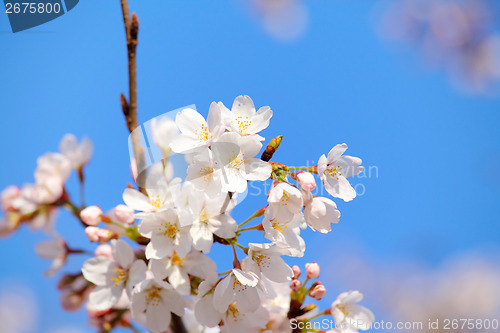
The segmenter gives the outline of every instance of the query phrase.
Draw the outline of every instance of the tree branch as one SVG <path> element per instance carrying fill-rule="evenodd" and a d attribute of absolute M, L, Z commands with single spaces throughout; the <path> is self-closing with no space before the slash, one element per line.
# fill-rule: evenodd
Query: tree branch
<path fill-rule="evenodd" d="M 127 127 L 130 132 L 137 172 L 137 177 L 136 182 L 142 191 L 143 185 L 144 172 L 146 168 L 144 151 L 140 139 L 140 131 L 133 131 L 138 127 L 137 108 L 137 86 L 136 63 L 136 50 L 138 43 L 138 38 L 139 24 L 138 19 L 135 13 L 130 17 L 128 4 L 128 0 L 121 0 L 121 5 L 125 29 L 128 58 L 129 88 L 129 100 L 128 102 L 123 94 L 120 96 L 123 113 L 125 117 Z"/>

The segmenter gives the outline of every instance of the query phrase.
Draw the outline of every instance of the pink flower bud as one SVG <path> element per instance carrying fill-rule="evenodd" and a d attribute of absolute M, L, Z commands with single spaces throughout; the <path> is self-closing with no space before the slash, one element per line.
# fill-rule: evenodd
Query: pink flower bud
<path fill-rule="evenodd" d="M 86 235 L 92 243 L 93 242 L 107 242 L 112 239 L 116 237 L 116 234 L 111 231 L 92 226 L 88 226 L 85 230 Z"/>
<path fill-rule="evenodd" d="M 301 274 L 301 271 L 299 266 L 295 265 L 294 264 L 291 268 L 293 272 L 294 276 L 293 274 L 293 279 L 297 279 Z"/>
<path fill-rule="evenodd" d="M 96 206 L 90 206 L 80 211 L 80 216 L 83 222 L 90 226 L 94 226 L 98 225 L 101 221 L 101 217 L 103 213 L 100 207 Z"/>
<path fill-rule="evenodd" d="M 311 262 L 313 263 L 306 263 L 305 268 L 306 266 L 306 273 L 309 278 L 319 278 L 320 272 L 320 266 L 315 262 Z"/>
<path fill-rule="evenodd" d="M 307 191 L 312 191 L 316 186 L 316 182 L 314 177 L 311 173 L 307 172 L 301 171 L 296 176 L 299 183 L 301 187 L 302 188 Z"/>
<path fill-rule="evenodd" d="M 322 282 L 318 282 L 318 283 L 309 293 L 310 296 L 317 300 L 321 300 L 326 294 L 326 288 L 320 283 Z"/>
<path fill-rule="evenodd" d="M 293 292 L 295 292 L 299 291 L 302 286 L 302 282 L 298 280 L 292 280 L 291 285 L 290 283 L 290 288 L 291 288 Z"/>
<path fill-rule="evenodd" d="M 112 250 L 110 245 L 108 244 L 101 244 L 96 248 L 95 252 L 95 256 L 102 256 L 107 257 L 111 259 L 113 259 Z"/>
<path fill-rule="evenodd" d="M 114 215 L 116 219 L 116 223 L 117 222 L 124 224 L 130 224 L 134 222 L 135 220 L 135 211 L 131 208 L 125 205 L 121 204 L 117 205 L 114 209 Z"/>
<path fill-rule="evenodd" d="M 21 189 L 17 186 L 8 186 L 2 191 L 0 196 L 1 198 L 1 206 L 3 211 L 6 212 L 10 210 L 13 210 L 12 201 L 16 198 L 20 197 L 21 193 Z"/>

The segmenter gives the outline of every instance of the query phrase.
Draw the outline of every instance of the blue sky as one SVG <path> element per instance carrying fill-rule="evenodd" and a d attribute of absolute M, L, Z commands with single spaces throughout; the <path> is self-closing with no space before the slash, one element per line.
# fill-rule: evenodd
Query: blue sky
<path fill-rule="evenodd" d="M 222 101 L 229 106 L 237 95 L 248 94 L 257 106 L 270 105 L 274 112 L 270 127 L 262 133 L 268 139 L 283 133 L 283 142 L 273 160 L 292 165 L 311 164 L 336 144 L 346 142 L 349 146 L 348 154 L 361 157 L 364 165 L 378 171 L 378 177 L 357 178 L 352 181 L 365 187 L 365 194 L 348 203 L 336 201 L 342 214 L 341 221 L 329 235 L 305 232 L 309 247 L 305 257 L 292 263 L 315 259 L 328 266 L 330 256 L 341 256 L 347 244 L 357 244 L 379 260 L 417 260 L 435 266 L 450 256 L 467 250 L 500 245 L 500 130 L 500 102 L 496 98 L 463 94 L 455 89 L 444 74 L 427 70 L 413 51 L 395 49 L 378 38 L 374 30 L 373 17 L 374 4 L 370 1 L 313 1 L 306 3 L 310 13 L 310 25 L 304 37 L 295 42 L 280 42 L 269 36 L 238 1 L 156 1 L 131 1 L 130 8 L 139 15 L 138 82 L 139 120 L 143 122 L 168 111 L 192 104 L 205 116 L 212 101 Z M 119 1 L 87 0 L 59 19 L 25 32 L 11 34 L 6 14 L 0 14 L 0 40 L 4 51 L 0 54 L 1 110 L 3 129 L 0 134 L 3 149 L 0 178 L 0 187 L 32 181 L 37 156 L 49 151 L 56 151 L 59 140 L 67 132 L 90 137 L 95 144 L 95 155 L 87 171 L 87 202 L 107 208 L 122 202 L 121 195 L 129 179 L 127 133 L 119 103 L 119 95 L 127 89 L 126 54 Z M 28 233 L 24 228 L 8 239 L 0 241 L 0 252 L 13 254 L 5 257 L 0 275 L 0 292 L 10 280 L 33 287 L 41 309 L 39 332 L 49 332 L 63 324 L 85 325 L 85 313 L 69 314 L 60 311 L 55 279 L 42 278 L 42 273 L 49 263 L 35 256 L 34 246 L 44 235 Z M 60 214 L 57 228 L 73 244 L 88 247 L 78 224 L 67 214 Z M 265 197 L 248 197 L 234 215 L 240 221 L 265 203 Z M 67 271 L 77 270 L 83 259 L 74 258 Z M 330 300 L 344 286 L 331 286 Z M 70 188 L 76 196 L 76 180 L 72 178 Z"/>

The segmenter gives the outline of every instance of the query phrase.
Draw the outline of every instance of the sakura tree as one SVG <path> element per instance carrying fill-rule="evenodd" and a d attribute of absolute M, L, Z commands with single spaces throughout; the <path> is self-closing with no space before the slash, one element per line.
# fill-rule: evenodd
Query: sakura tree
<path fill-rule="evenodd" d="M 43 229 L 53 240 L 36 245 L 38 255 L 54 261 L 47 275 L 51 276 L 63 268 L 68 256 L 90 252 L 72 248 L 55 229 L 55 213 L 61 209 L 68 210 L 81 224 L 89 241 L 96 245 L 91 258 L 86 260 L 80 272 L 63 275 L 59 283 L 64 309 L 75 310 L 85 304 L 92 325 L 100 332 L 110 332 L 120 327 L 136 332 L 146 329 L 154 333 L 167 332 L 356 332 L 368 329 L 374 320 L 373 312 L 357 304 L 364 297 L 358 290 L 340 294 L 329 308 L 322 310 L 313 302 L 326 296 L 326 286 L 319 281 L 321 267 L 314 262 L 305 265 L 305 275 L 297 265 L 289 266 L 295 257 L 303 256 L 307 245 L 299 233 L 307 228 L 326 234 L 332 230 L 331 225 L 339 222 L 340 214 L 334 201 L 329 198 L 312 195 L 319 179 L 330 196 L 347 201 L 353 200 L 357 194 L 347 179 L 362 172 L 361 159 L 346 155 L 347 144 L 337 144 L 313 166 L 293 167 L 271 160 L 283 137 L 274 137 L 263 150 L 264 137 L 258 134 L 270 124 L 273 112 L 268 105 L 257 109 L 249 96 L 237 96 L 230 110 L 223 102 L 212 102 L 206 118 L 192 108 L 184 108 L 172 119 L 165 117 L 152 122 L 152 133 L 156 144 L 163 153 L 162 160 L 147 166 L 137 129 L 135 60 L 139 26 L 137 16 L 129 14 L 127 0 L 122 0 L 129 64 L 129 99 L 121 95 L 122 108 L 130 134 L 134 156 L 131 168 L 135 185 L 124 188 L 122 198 L 116 198 L 116 205 L 106 212 L 96 203 L 87 207 L 83 201 L 77 203 L 66 187 L 66 181 L 72 172 L 76 173 L 82 187 L 85 181 L 85 168 L 92 156 L 93 145 L 86 137 L 79 142 L 71 133 L 62 138 L 59 151 L 48 153 L 38 158 L 33 184 L 6 187 L 1 194 L 1 206 L 4 213 L 0 226 L 0 235 L 7 236 L 25 224 L 34 230 Z M 244 221 L 236 221 L 231 215 L 232 210 L 246 201 L 238 200 L 246 190 L 248 181 L 272 183 L 266 206 L 250 208 L 254 213 Z M 171 159 L 173 154 L 182 154 L 187 164 L 184 178 L 174 176 L 175 166 Z M 229 263 L 216 261 L 226 258 L 210 256 L 214 246 L 221 246 L 232 255 Z M 268 241 L 241 243 L 242 234 L 252 235 L 259 231 Z M 322 316 L 329 319 L 329 329 L 314 325 L 315 319 Z M 220 271 L 221 266 L 230 266 L 228 270 Z"/>

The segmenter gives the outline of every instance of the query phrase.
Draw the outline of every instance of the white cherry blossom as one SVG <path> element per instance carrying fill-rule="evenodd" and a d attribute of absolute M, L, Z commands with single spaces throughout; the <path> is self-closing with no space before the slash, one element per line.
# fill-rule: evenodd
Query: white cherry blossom
<path fill-rule="evenodd" d="M 217 142 L 212 145 L 213 158 L 217 167 L 222 170 L 222 190 L 228 192 L 236 192 L 241 193 L 245 191 L 247 187 L 247 181 L 258 180 L 263 181 L 269 178 L 273 169 L 270 164 L 255 157 L 263 145 L 257 141 L 247 137 L 242 137 L 235 133 L 225 133 Z"/>
<path fill-rule="evenodd" d="M 199 148 L 210 146 L 213 140 L 218 138 L 223 133 L 225 129 L 222 123 L 221 112 L 215 101 L 210 107 L 206 122 L 203 116 L 193 109 L 187 108 L 176 114 L 176 125 L 182 133 L 169 144 L 172 150 L 177 153 L 189 153 Z"/>
<path fill-rule="evenodd" d="M 131 307 L 132 316 L 137 320 L 141 322 L 154 333 L 161 333 L 167 331 L 171 320 L 171 313 L 175 313 L 179 316 L 184 316 L 184 300 L 176 290 L 167 282 L 152 278 L 150 278 L 138 284 L 134 289 L 131 300 L 132 300 Z"/>
<path fill-rule="evenodd" d="M 174 207 L 174 194 L 180 187 L 179 179 L 173 179 L 169 184 L 163 173 L 163 166 L 161 162 L 159 162 L 152 165 L 146 177 L 146 195 L 135 189 L 129 188 L 125 189 L 123 195 L 123 199 L 126 205 L 129 207 L 139 211 L 140 213 L 136 214 L 136 217 L 143 218 L 150 215 Z"/>
<path fill-rule="evenodd" d="M 304 200 L 304 217 L 307 224 L 311 229 L 316 230 L 322 233 L 327 233 L 331 231 L 331 223 L 338 224 L 341 215 L 335 203 L 330 199 L 323 197 L 313 197 L 311 193 L 303 190 Z"/>
<path fill-rule="evenodd" d="M 270 280 L 279 283 L 290 281 L 293 276 L 293 270 L 285 262 L 281 257 L 281 255 L 287 255 L 291 252 L 286 248 L 282 248 L 270 243 L 263 244 L 249 243 L 248 246 L 248 256 L 242 262 L 242 266 L 247 270 L 261 273 Z"/>
<path fill-rule="evenodd" d="M 237 133 L 242 136 L 251 136 L 260 141 L 264 140 L 264 138 L 256 134 L 268 127 L 273 113 L 269 106 L 261 107 L 257 112 L 251 97 L 244 95 L 246 96 L 238 96 L 234 101 L 231 112 L 221 101 L 218 104 L 221 110 L 224 122 L 229 131 Z"/>
<path fill-rule="evenodd" d="M 83 276 L 89 281 L 93 283 L 97 286 L 89 295 L 89 306 L 96 310 L 105 310 L 110 308 L 118 302 L 125 290 L 130 298 L 133 287 L 138 283 L 145 279 L 146 265 L 143 260 L 135 260 L 135 255 L 131 246 L 122 240 L 111 240 L 113 259 L 105 256 L 98 256 L 87 260 L 84 264 L 82 270 Z"/>
<path fill-rule="evenodd" d="M 44 184 L 46 179 L 52 178 L 56 178 L 60 180 L 61 184 L 65 182 L 68 178 L 71 172 L 71 162 L 65 155 L 57 153 L 48 153 L 38 158 L 37 163 L 37 168 L 35 171 L 35 179 L 37 184 Z"/>
<path fill-rule="evenodd" d="M 170 144 L 178 137 L 179 133 L 178 127 L 173 120 L 165 116 L 160 118 L 154 118 L 151 123 L 151 128 L 153 139 L 157 146 L 161 148 L 163 152 L 167 157 L 171 151 Z"/>
<path fill-rule="evenodd" d="M 221 169 L 215 167 L 212 157 L 212 151 L 207 148 L 193 155 L 187 168 L 187 175 L 186 180 L 192 183 L 198 190 L 203 191 L 210 195 L 216 195 L 222 193 L 222 174 Z"/>
<path fill-rule="evenodd" d="M 355 331 L 360 330 L 365 330 L 369 329 L 375 318 L 373 313 L 365 307 L 357 304 L 363 299 L 363 294 L 358 291 L 348 291 L 340 294 L 331 306 L 331 313 L 335 321 L 337 327 L 345 326 Z"/>
<path fill-rule="evenodd" d="M 294 256 L 301 257 L 305 250 L 305 242 L 300 236 L 300 225 L 304 218 L 299 214 L 294 215 L 291 220 L 282 220 L 277 217 L 272 206 L 269 206 L 265 212 L 262 224 L 265 232 L 264 236 L 273 242 L 278 246 L 288 249 L 290 256 Z"/>
<path fill-rule="evenodd" d="M 204 280 L 208 279 L 213 280 L 217 278 L 216 265 L 214 261 L 207 256 L 198 251 L 191 251 L 186 257 L 182 258 L 175 252 L 171 255 L 162 259 L 151 259 L 149 265 L 156 279 L 164 279 L 168 277 L 169 283 L 182 295 L 189 295 L 191 290 L 190 280 L 188 274 L 194 276 L 198 277 Z"/>
<path fill-rule="evenodd" d="M 192 191 L 189 197 L 188 204 L 190 213 L 186 216 L 192 223 L 190 230 L 190 234 L 193 241 L 193 247 L 205 253 L 209 253 L 213 242 L 213 233 L 222 238 L 230 238 L 234 237 L 238 226 L 235 220 L 228 213 L 235 204 L 233 199 L 226 208 L 225 213 L 221 214 L 221 211 L 226 201 L 227 194 L 221 194 L 210 198 L 206 193 L 199 191 Z"/>
<path fill-rule="evenodd" d="M 35 250 L 38 255 L 43 258 L 52 260 L 52 264 L 49 270 L 45 272 L 45 275 L 50 277 L 57 273 L 62 267 L 66 261 L 68 253 L 68 248 L 64 240 L 58 235 L 54 234 L 52 240 L 47 241 L 43 241 L 37 244 Z"/>
<path fill-rule="evenodd" d="M 345 155 L 341 155 L 348 149 L 347 144 L 338 144 L 331 149 L 327 156 L 323 155 L 320 158 L 318 162 L 318 173 L 322 180 L 327 191 L 334 197 L 340 198 L 346 201 L 350 201 L 356 197 L 356 192 L 347 179 L 347 178 L 358 174 L 362 172 L 364 168 L 361 166 L 362 160 L 359 158 Z"/>
<path fill-rule="evenodd" d="M 236 306 L 238 310 L 244 313 L 256 311 L 260 305 L 260 299 L 258 291 L 259 277 L 253 272 L 245 272 L 236 268 L 231 270 L 231 272 L 217 284 L 214 292 L 213 303 L 215 309 L 221 313 L 225 313 L 233 302 L 236 302 Z"/>
<path fill-rule="evenodd" d="M 192 242 L 189 232 L 189 227 L 182 227 L 179 222 L 178 212 L 174 209 L 170 209 L 146 217 L 141 221 L 138 230 L 141 235 L 151 239 L 146 248 L 146 257 L 149 259 L 160 259 L 172 254 L 174 250 L 179 256 L 184 257 L 187 255 L 191 248 Z"/>
<path fill-rule="evenodd" d="M 303 204 L 302 198 L 302 194 L 299 189 L 289 184 L 284 182 L 280 182 L 271 189 L 269 193 L 268 200 L 269 204 L 273 206 L 276 216 L 280 219 L 287 220 L 291 220 L 295 214 L 299 214 L 302 210 Z"/>
<path fill-rule="evenodd" d="M 91 141 L 85 136 L 79 144 L 77 139 L 74 135 L 70 134 L 66 134 L 61 141 L 59 145 L 59 149 L 62 154 L 70 161 L 72 167 L 77 170 L 89 162 L 92 156 L 93 150 L 93 145 Z"/>

